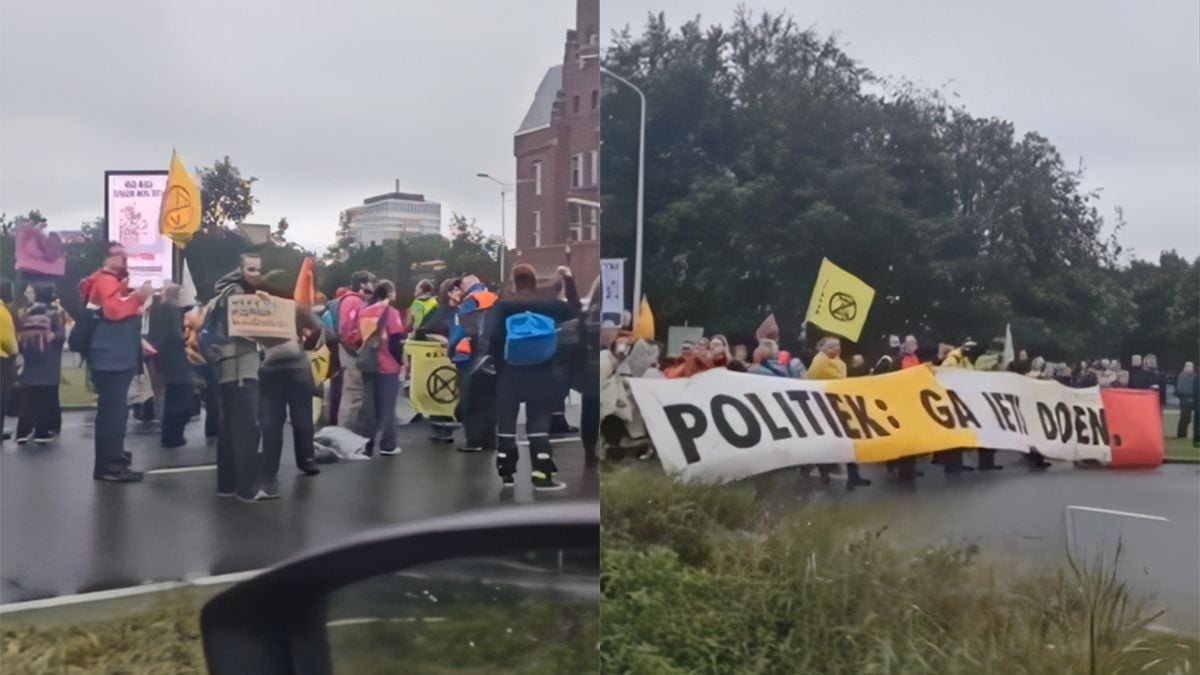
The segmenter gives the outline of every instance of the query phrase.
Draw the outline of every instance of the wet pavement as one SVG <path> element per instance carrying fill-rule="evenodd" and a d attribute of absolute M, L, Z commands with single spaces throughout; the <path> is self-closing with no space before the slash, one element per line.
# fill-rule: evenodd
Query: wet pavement
<path fill-rule="evenodd" d="M 321 475 L 307 478 L 295 468 L 288 428 L 279 478 L 282 499 L 250 504 L 216 496 L 215 447 L 203 444 L 201 422 L 188 425 L 189 446 L 174 451 L 158 447 L 158 436 L 130 434 L 127 445 L 139 470 L 181 469 L 178 472 L 150 473 L 142 484 L 124 485 L 92 481 L 92 430 L 86 423 L 88 412 L 65 413 L 63 435 L 54 444 L 43 446 L 4 443 L 0 458 L 0 604 L 166 581 L 177 581 L 263 568 L 308 549 L 331 543 L 365 529 L 504 504 L 599 497 L 599 472 L 584 467 L 582 446 L 577 440 L 555 445 L 555 460 L 568 490 L 534 494 L 528 479 L 529 464 L 524 445 L 516 488 L 502 491 L 491 453 L 459 454 L 453 445 L 433 444 L 423 423 L 399 427 L 401 455 L 323 465 Z"/>
<path fill-rule="evenodd" d="M 890 480 L 882 466 L 863 466 L 863 474 L 874 484 L 848 494 L 842 481 L 823 487 L 816 478 L 799 479 L 794 471 L 781 471 L 757 481 L 765 500 L 782 498 L 842 503 L 869 509 L 872 521 L 902 543 L 919 544 L 967 542 L 979 545 L 982 563 L 994 562 L 1025 570 L 1065 564 L 1069 540 L 1076 560 L 1091 562 L 1101 556 L 1111 563 L 1119 543 L 1121 547 L 1120 576 L 1143 596 L 1154 595 L 1153 606 L 1167 612 L 1155 623 L 1200 636 L 1200 465 L 1171 464 L 1151 469 L 1077 469 L 1068 464 L 1057 464 L 1045 472 L 1030 472 L 1016 453 L 1001 453 L 997 459 L 1008 465 L 1003 470 L 946 475 L 940 467 L 924 463 L 919 467 L 926 475 L 907 487 Z M 1068 529 L 1067 506 L 1073 507 Z"/>

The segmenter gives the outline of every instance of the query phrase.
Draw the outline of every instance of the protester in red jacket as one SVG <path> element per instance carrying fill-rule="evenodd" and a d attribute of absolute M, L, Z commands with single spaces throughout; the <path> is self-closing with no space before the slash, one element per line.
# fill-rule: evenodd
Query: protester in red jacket
<path fill-rule="evenodd" d="M 135 292 L 129 290 L 126 252 L 119 243 L 110 243 L 103 268 L 80 284 L 81 295 L 90 310 L 98 310 L 99 317 L 86 350 L 86 356 L 98 397 L 95 431 L 94 479 L 116 482 L 139 482 L 143 474 L 130 469 L 131 458 L 124 450 L 125 433 L 128 414 L 127 400 L 129 388 L 142 359 L 141 312 L 153 290 L 149 281 Z"/>

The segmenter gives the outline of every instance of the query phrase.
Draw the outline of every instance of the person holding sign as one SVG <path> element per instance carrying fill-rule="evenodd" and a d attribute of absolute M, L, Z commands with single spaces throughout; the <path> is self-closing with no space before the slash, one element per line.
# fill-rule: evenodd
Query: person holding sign
<path fill-rule="evenodd" d="M 243 254 L 239 268 L 218 280 L 214 286 L 217 296 L 209 304 L 200 337 L 200 346 L 210 367 L 215 369 L 221 407 L 217 449 L 217 496 L 235 496 L 242 501 L 251 502 L 277 498 L 278 494 L 262 488 L 259 483 L 259 389 L 258 376 L 260 361 L 258 343 L 252 338 L 233 335 L 230 330 L 229 303 L 231 298 L 256 291 L 260 285 L 262 273 L 262 258 L 256 254 Z"/>
<path fill-rule="evenodd" d="M 814 358 L 810 367 L 807 372 L 807 379 L 821 380 L 847 379 L 847 365 L 840 359 L 841 349 L 840 340 L 834 337 L 824 337 L 817 344 L 818 353 Z M 871 481 L 860 477 L 858 463 L 847 463 L 846 467 L 847 471 L 847 490 L 852 491 L 858 486 L 871 486 Z M 820 465 L 819 469 L 823 479 L 827 479 L 832 465 Z"/>
<path fill-rule="evenodd" d="M 76 326 L 79 332 L 73 345 L 85 354 L 97 394 L 97 411 L 95 425 L 95 459 L 93 477 L 97 480 L 124 483 L 141 482 L 143 474 L 130 468 L 131 456 L 124 450 L 128 410 L 128 392 L 142 358 L 141 315 L 147 300 L 154 293 L 149 281 L 135 292 L 128 287 L 128 263 L 125 249 L 120 243 L 111 242 L 108 247 L 103 267 L 80 284 L 81 297 L 91 315 L 86 327 Z"/>
<path fill-rule="evenodd" d="M 939 368 L 955 368 L 969 370 L 974 370 L 974 360 L 979 355 L 977 342 L 968 337 L 964 341 L 961 347 L 949 350 L 942 359 Z M 963 463 L 963 450 L 950 450 L 935 455 L 935 460 L 943 466 L 945 472 L 951 474 L 960 473 L 964 471 L 974 471 L 975 467 Z"/>
<path fill-rule="evenodd" d="M 295 316 L 295 334 L 288 338 L 264 338 L 259 341 L 264 347 L 258 382 L 261 403 L 262 455 L 261 482 L 266 485 L 268 494 L 278 493 L 276 483 L 283 446 L 283 425 L 289 417 L 292 425 L 295 460 L 297 468 L 309 477 L 320 473 L 315 460 L 313 405 L 314 377 L 308 352 L 317 351 L 324 343 L 324 325 L 313 312 L 295 303 L 286 303 L 293 305 Z"/>

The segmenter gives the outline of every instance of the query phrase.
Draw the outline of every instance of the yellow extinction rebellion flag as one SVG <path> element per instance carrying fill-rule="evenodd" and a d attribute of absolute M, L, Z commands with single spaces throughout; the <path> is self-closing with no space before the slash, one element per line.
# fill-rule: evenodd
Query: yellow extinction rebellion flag
<path fill-rule="evenodd" d="M 201 217 L 201 197 L 199 188 L 185 168 L 177 153 L 173 151 L 167 185 L 163 198 L 160 215 L 160 233 L 169 238 L 180 248 L 186 247 L 200 227 Z"/>
<path fill-rule="evenodd" d="M 858 341 L 865 323 L 868 311 L 875 295 L 874 289 L 827 259 L 823 259 L 806 315 L 806 320 L 827 331 L 844 337 L 854 342 Z"/>
<path fill-rule="evenodd" d="M 423 414 L 454 417 L 459 397 L 458 371 L 447 355 L 447 347 L 437 342 L 410 340 L 405 342 L 405 352 L 411 363 L 411 379 L 410 398 L 413 409 Z"/>

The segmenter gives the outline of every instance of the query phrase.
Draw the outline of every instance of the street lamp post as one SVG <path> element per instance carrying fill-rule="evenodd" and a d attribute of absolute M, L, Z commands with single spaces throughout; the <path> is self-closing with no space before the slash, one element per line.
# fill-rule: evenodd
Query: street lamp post
<path fill-rule="evenodd" d="M 487 179 L 497 183 L 501 188 L 500 195 L 501 199 L 500 206 L 500 227 L 501 249 L 499 255 L 499 282 L 502 286 L 505 281 L 506 268 L 505 267 L 505 255 L 507 247 L 506 232 L 506 195 L 507 191 L 510 187 L 515 189 L 515 186 L 522 183 L 534 182 L 534 179 L 520 179 L 511 183 L 507 183 L 496 178 L 485 172 L 477 172 L 476 177 Z"/>
<path fill-rule="evenodd" d="M 645 148 L 646 98 L 641 89 L 625 78 L 601 66 L 600 71 L 610 76 L 634 90 L 640 98 L 641 108 L 639 130 L 638 170 L 636 220 L 636 240 L 634 274 L 634 292 L 632 312 L 633 323 L 636 327 L 641 305 L 643 244 L 644 170 Z"/>
<path fill-rule="evenodd" d="M 484 172 L 480 172 L 475 175 L 480 178 L 488 179 L 500 185 L 501 188 L 500 193 L 501 200 L 500 205 L 500 230 L 501 248 L 499 254 L 499 276 L 498 280 L 500 284 L 504 284 L 505 270 L 504 264 L 505 252 L 507 247 L 506 238 L 505 213 L 506 209 L 506 192 L 508 185 Z"/>

